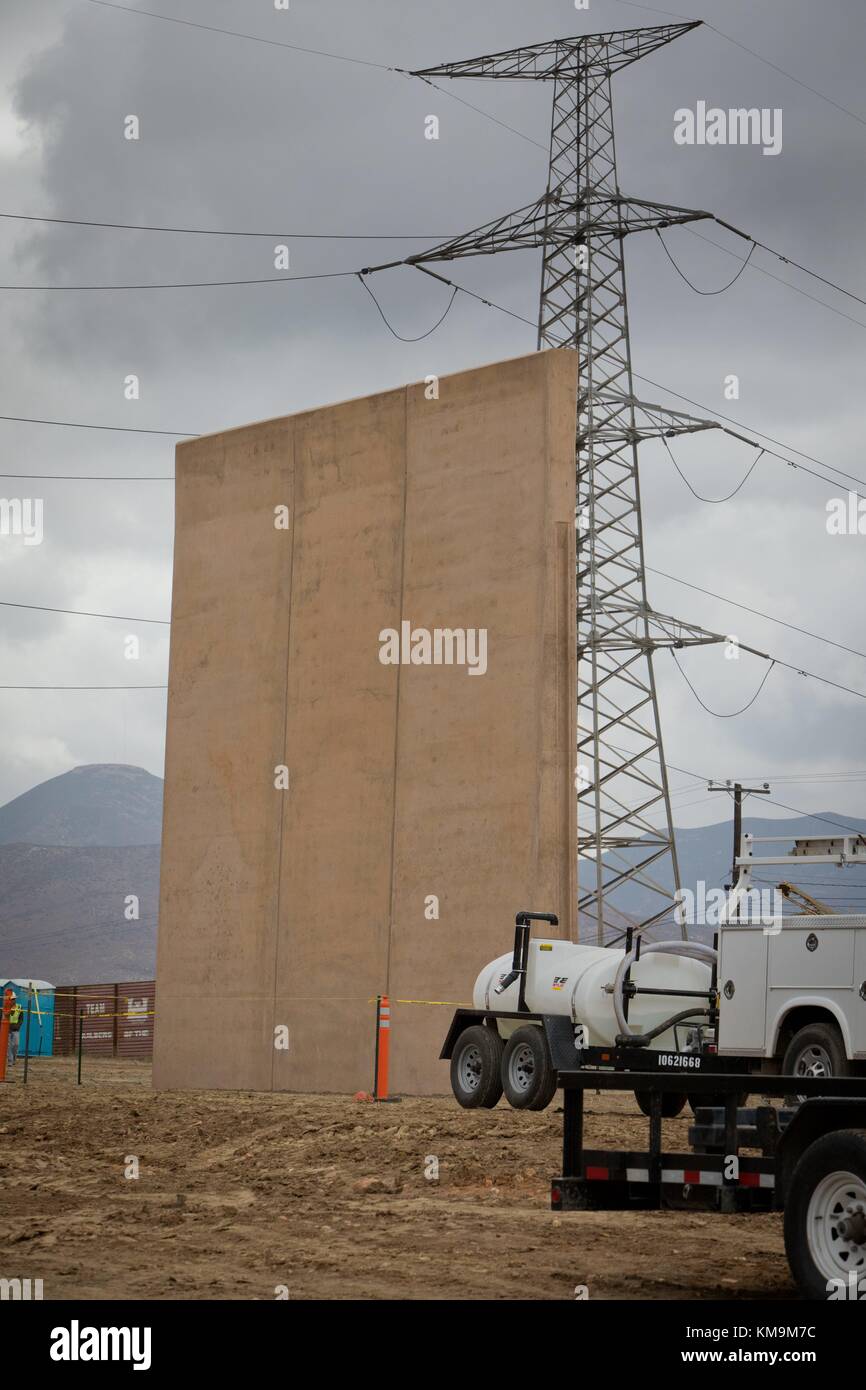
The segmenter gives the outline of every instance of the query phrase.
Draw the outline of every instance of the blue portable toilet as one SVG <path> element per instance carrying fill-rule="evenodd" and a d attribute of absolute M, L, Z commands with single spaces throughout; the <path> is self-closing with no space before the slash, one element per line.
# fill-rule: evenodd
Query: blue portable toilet
<path fill-rule="evenodd" d="M 25 1039 L 27 1035 L 27 1021 L 28 1003 L 30 1007 L 29 1039 L 27 1052 L 30 1057 L 49 1056 L 53 1053 L 55 987 L 46 981 L 18 979 L 8 979 L 0 982 L 0 999 L 5 989 L 12 989 L 24 1012 L 19 1038 L 19 1057 L 25 1056 Z"/>

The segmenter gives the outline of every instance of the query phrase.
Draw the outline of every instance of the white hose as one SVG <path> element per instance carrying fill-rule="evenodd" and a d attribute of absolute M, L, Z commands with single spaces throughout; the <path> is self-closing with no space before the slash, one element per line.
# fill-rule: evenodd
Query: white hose
<path fill-rule="evenodd" d="M 680 941 L 667 941 L 641 945 L 640 959 L 651 953 L 658 953 L 676 955 L 705 962 L 711 966 L 717 962 L 718 957 L 716 949 L 698 942 Z M 612 987 L 614 1008 L 620 1033 L 628 1037 L 638 1037 L 643 1034 L 631 1029 L 625 1016 L 623 1004 L 623 987 L 626 973 L 637 957 L 637 946 L 621 960 Z"/>

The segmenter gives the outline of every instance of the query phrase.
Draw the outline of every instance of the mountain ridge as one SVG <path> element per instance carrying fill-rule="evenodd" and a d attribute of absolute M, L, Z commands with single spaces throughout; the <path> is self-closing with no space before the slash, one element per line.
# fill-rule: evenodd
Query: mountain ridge
<path fill-rule="evenodd" d="M 0 807 L 0 845 L 36 844 L 72 847 L 114 847 L 160 843 L 163 793 L 163 780 L 141 768 L 123 764 L 91 764 L 79 766 L 39 784 Z"/>
<path fill-rule="evenodd" d="M 95 983 L 152 978 L 155 973 L 163 781 L 146 770 L 125 764 L 89 764 L 50 778 L 0 807 L 0 970 L 11 978 L 41 978 L 60 983 Z M 730 819 L 676 831 L 682 886 L 695 891 L 702 880 L 709 891 L 730 881 L 732 830 Z M 779 866 L 755 872 L 756 886 L 772 887 L 787 876 L 838 912 L 866 910 L 866 864 L 843 870 L 794 862 L 790 868 Z M 783 819 L 744 816 L 744 829 L 758 836 L 842 835 L 847 830 L 866 834 L 866 820 L 829 811 Z M 658 900 L 632 882 L 615 898 L 619 912 L 610 912 L 609 927 L 618 935 L 629 918 L 641 920 L 657 910 Z M 594 922 L 581 922 L 582 940 L 591 941 L 595 935 Z M 670 923 L 653 935 L 678 935 Z M 137 917 L 128 918 L 130 898 L 137 900 Z M 699 939 L 708 937 L 707 927 L 689 929 Z"/>

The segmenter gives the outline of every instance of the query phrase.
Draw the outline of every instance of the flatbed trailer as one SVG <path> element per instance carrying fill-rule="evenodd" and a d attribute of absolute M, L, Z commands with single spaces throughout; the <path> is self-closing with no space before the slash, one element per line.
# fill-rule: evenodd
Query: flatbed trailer
<path fill-rule="evenodd" d="M 578 1065 L 558 1069 L 557 1082 L 563 1093 L 563 1151 L 561 1172 L 551 1183 L 551 1206 L 554 1211 L 638 1209 L 668 1209 L 727 1213 L 783 1211 L 786 1252 L 793 1276 L 803 1296 L 815 1299 L 866 1298 L 866 1079 L 770 1076 L 751 1077 L 730 1069 L 731 1059 L 705 1054 L 699 1058 L 635 1048 L 586 1048 L 578 1055 Z M 584 1145 L 584 1095 L 587 1090 L 629 1091 L 645 1097 L 649 1136 L 646 1150 L 597 1150 Z M 688 1089 L 696 1109 L 687 1151 L 665 1151 L 662 1140 L 664 1098 L 683 1089 L 683 1068 L 688 1070 Z M 750 1079 L 764 1097 L 796 1094 L 798 1104 L 789 1109 L 763 1105 L 748 1109 L 741 1104 Z"/>

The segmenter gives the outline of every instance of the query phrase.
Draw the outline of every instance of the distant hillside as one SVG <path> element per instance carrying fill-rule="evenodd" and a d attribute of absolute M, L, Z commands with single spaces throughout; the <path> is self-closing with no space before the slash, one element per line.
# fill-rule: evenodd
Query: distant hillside
<path fill-rule="evenodd" d="M 57 846 L 15 845 L 0 847 L 0 976 L 44 979 L 54 983 L 92 983 L 154 978 L 155 970 L 160 851 L 158 846 L 102 847 L 86 848 Z M 139 920 L 125 920 L 125 900 L 133 894 L 139 899 Z"/>
<path fill-rule="evenodd" d="M 155 966 L 163 780 L 139 768 L 120 764 L 82 766 L 45 782 L 0 808 L 0 975 L 68 983 L 98 983 L 154 977 Z M 138 920 L 127 920 L 124 914 L 127 897 L 138 897 Z"/>
<path fill-rule="evenodd" d="M 47 781 L 0 808 L 0 976 L 47 979 L 56 983 L 92 983 L 152 978 L 155 972 L 163 782 L 141 768 L 108 764 L 81 767 Z M 709 889 L 722 887 L 730 878 L 731 822 L 727 821 L 676 833 L 683 886 L 693 890 L 701 879 Z M 773 887 L 784 875 L 839 912 L 866 911 L 866 865 L 844 870 L 798 864 L 759 872 L 760 887 Z M 866 833 L 866 821 L 828 811 L 818 816 L 780 820 L 745 818 L 745 828 L 760 837 L 832 834 L 834 822 Z M 656 909 L 658 900 L 633 883 L 616 901 L 622 912 L 609 911 L 608 926 L 614 931 Z M 123 912 L 129 895 L 139 898 L 139 920 L 127 920 Z M 656 929 L 655 937 L 676 934 L 669 923 Z M 586 940 L 594 937 L 594 924 L 581 923 Z M 582 886 L 587 887 L 586 866 L 581 865 Z M 696 928 L 689 934 L 705 937 L 712 934 Z"/>
<path fill-rule="evenodd" d="M 163 789 L 162 780 L 140 768 L 113 764 L 97 764 L 79 767 L 40 784 L 0 808 L 0 845 L 35 844 L 62 846 L 99 846 L 156 845 L 160 844 Z"/>

